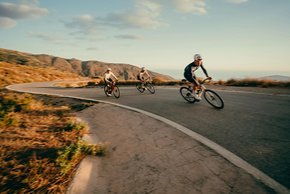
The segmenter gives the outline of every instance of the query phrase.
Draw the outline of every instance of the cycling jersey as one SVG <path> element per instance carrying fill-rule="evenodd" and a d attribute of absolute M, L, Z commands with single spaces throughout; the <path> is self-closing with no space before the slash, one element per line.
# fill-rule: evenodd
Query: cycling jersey
<path fill-rule="evenodd" d="M 138 81 L 139 80 L 143 80 L 149 78 L 150 78 L 150 76 L 148 72 L 146 71 L 148 70 L 143 70 L 142 72 L 141 70 L 137 76 Z"/>
<path fill-rule="evenodd" d="M 206 70 L 203 66 L 203 64 L 202 64 L 199 66 L 197 65 L 193 62 L 189 64 L 185 67 L 184 72 L 184 74 L 189 74 L 194 75 L 194 72 L 200 67 L 201 67 L 205 75 L 208 77 L 207 71 Z"/>
<path fill-rule="evenodd" d="M 193 82 L 197 84 L 196 77 L 194 73 L 199 67 L 201 67 L 205 75 L 208 77 L 207 71 L 206 70 L 203 66 L 203 64 L 202 64 L 199 66 L 194 63 L 194 60 L 193 62 L 187 65 L 184 70 L 184 76 L 188 81 Z"/>
<path fill-rule="evenodd" d="M 110 71 L 111 72 L 107 72 L 104 74 L 104 78 L 105 82 L 111 82 L 112 81 L 111 77 L 115 77 L 113 78 L 117 80 L 117 77 Z"/>

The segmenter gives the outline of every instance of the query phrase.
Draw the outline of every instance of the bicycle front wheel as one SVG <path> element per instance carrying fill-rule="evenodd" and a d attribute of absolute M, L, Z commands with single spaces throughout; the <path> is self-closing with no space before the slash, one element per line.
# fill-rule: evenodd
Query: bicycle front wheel
<path fill-rule="evenodd" d="M 113 90 L 113 96 L 114 94 L 115 98 L 119 98 L 120 96 L 120 91 L 118 87 L 119 86 L 115 86 Z"/>
<path fill-rule="evenodd" d="M 143 93 L 145 91 L 144 87 L 143 89 L 141 83 L 137 83 L 136 86 L 137 90 L 141 93 Z"/>
<path fill-rule="evenodd" d="M 211 90 L 207 89 L 204 92 L 204 97 L 208 103 L 214 107 L 214 108 L 219 109 L 220 109 L 224 108 L 224 103 L 221 97 L 215 92 Z"/>
<path fill-rule="evenodd" d="M 155 89 L 153 85 L 149 83 L 148 84 L 147 82 L 146 87 L 151 94 L 154 94 L 155 93 Z"/>
<path fill-rule="evenodd" d="M 183 98 L 190 103 L 194 103 L 196 100 L 192 94 L 191 90 L 187 87 L 181 87 L 180 89 L 180 93 Z"/>

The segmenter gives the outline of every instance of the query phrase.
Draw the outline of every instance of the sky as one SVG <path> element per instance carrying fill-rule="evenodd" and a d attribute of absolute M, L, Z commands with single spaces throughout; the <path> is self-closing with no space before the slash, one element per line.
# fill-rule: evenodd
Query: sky
<path fill-rule="evenodd" d="M 70 59 L 74 58 L 82 60 L 95 60 L 113 63 L 125 63 L 172 75 L 181 78 L 184 67 L 192 61 L 194 54 L 199 53 L 203 58 L 204 66 L 211 77 L 245 77 L 282 74 L 290 77 L 290 0 L 0 0 L 0 48 L 15 50 L 35 54 L 47 54 Z"/>

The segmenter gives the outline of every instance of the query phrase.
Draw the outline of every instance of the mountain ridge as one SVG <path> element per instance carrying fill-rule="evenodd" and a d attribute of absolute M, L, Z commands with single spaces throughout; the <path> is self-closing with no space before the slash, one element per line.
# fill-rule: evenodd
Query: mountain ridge
<path fill-rule="evenodd" d="M 137 75 L 141 69 L 136 66 L 124 63 L 113 63 L 105 62 L 94 60 L 83 61 L 75 58 L 68 59 L 51 55 L 45 54 L 33 54 L 19 51 L 11 50 L 0 48 L 0 61 L 6 62 L 8 63 L 24 65 L 31 66 L 52 67 L 65 72 L 74 73 L 86 77 L 102 77 L 106 69 L 110 67 L 116 76 L 125 80 L 136 80 Z M 164 81 L 171 81 L 175 79 L 168 75 L 164 75 L 159 73 L 148 70 L 148 71 L 152 76 L 153 78 L 157 78 Z"/>

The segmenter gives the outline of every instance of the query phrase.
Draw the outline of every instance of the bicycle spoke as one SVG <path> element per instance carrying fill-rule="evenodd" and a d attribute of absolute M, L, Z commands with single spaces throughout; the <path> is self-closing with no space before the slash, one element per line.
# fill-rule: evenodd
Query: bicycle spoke
<path fill-rule="evenodd" d="M 205 98 L 208 103 L 214 107 L 218 109 L 222 109 L 224 106 L 223 100 L 221 98 L 218 94 L 211 90 L 207 89 L 206 88 L 204 95 Z"/>
<path fill-rule="evenodd" d="M 183 98 L 187 101 L 191 103 L 194 103 L 196 100 L 192 94 L 192 92 L 188 89 L 190 88 L 185 87 L 181 87 L 180 89 L 180 93 Z"/>
<path fill-rule="evenodd" d="M 118 87 L 116 85 L 113 91 L 114 96 L 117 98 L 121 97 L 120 96 L 120 91 Z"/>
<path fill-rule="evenodd" d="M 153 85 L 149 83 L 148 82 L 146 86 L 150 93 L 154 94 L 155 93 L 155 89 Z"/>

